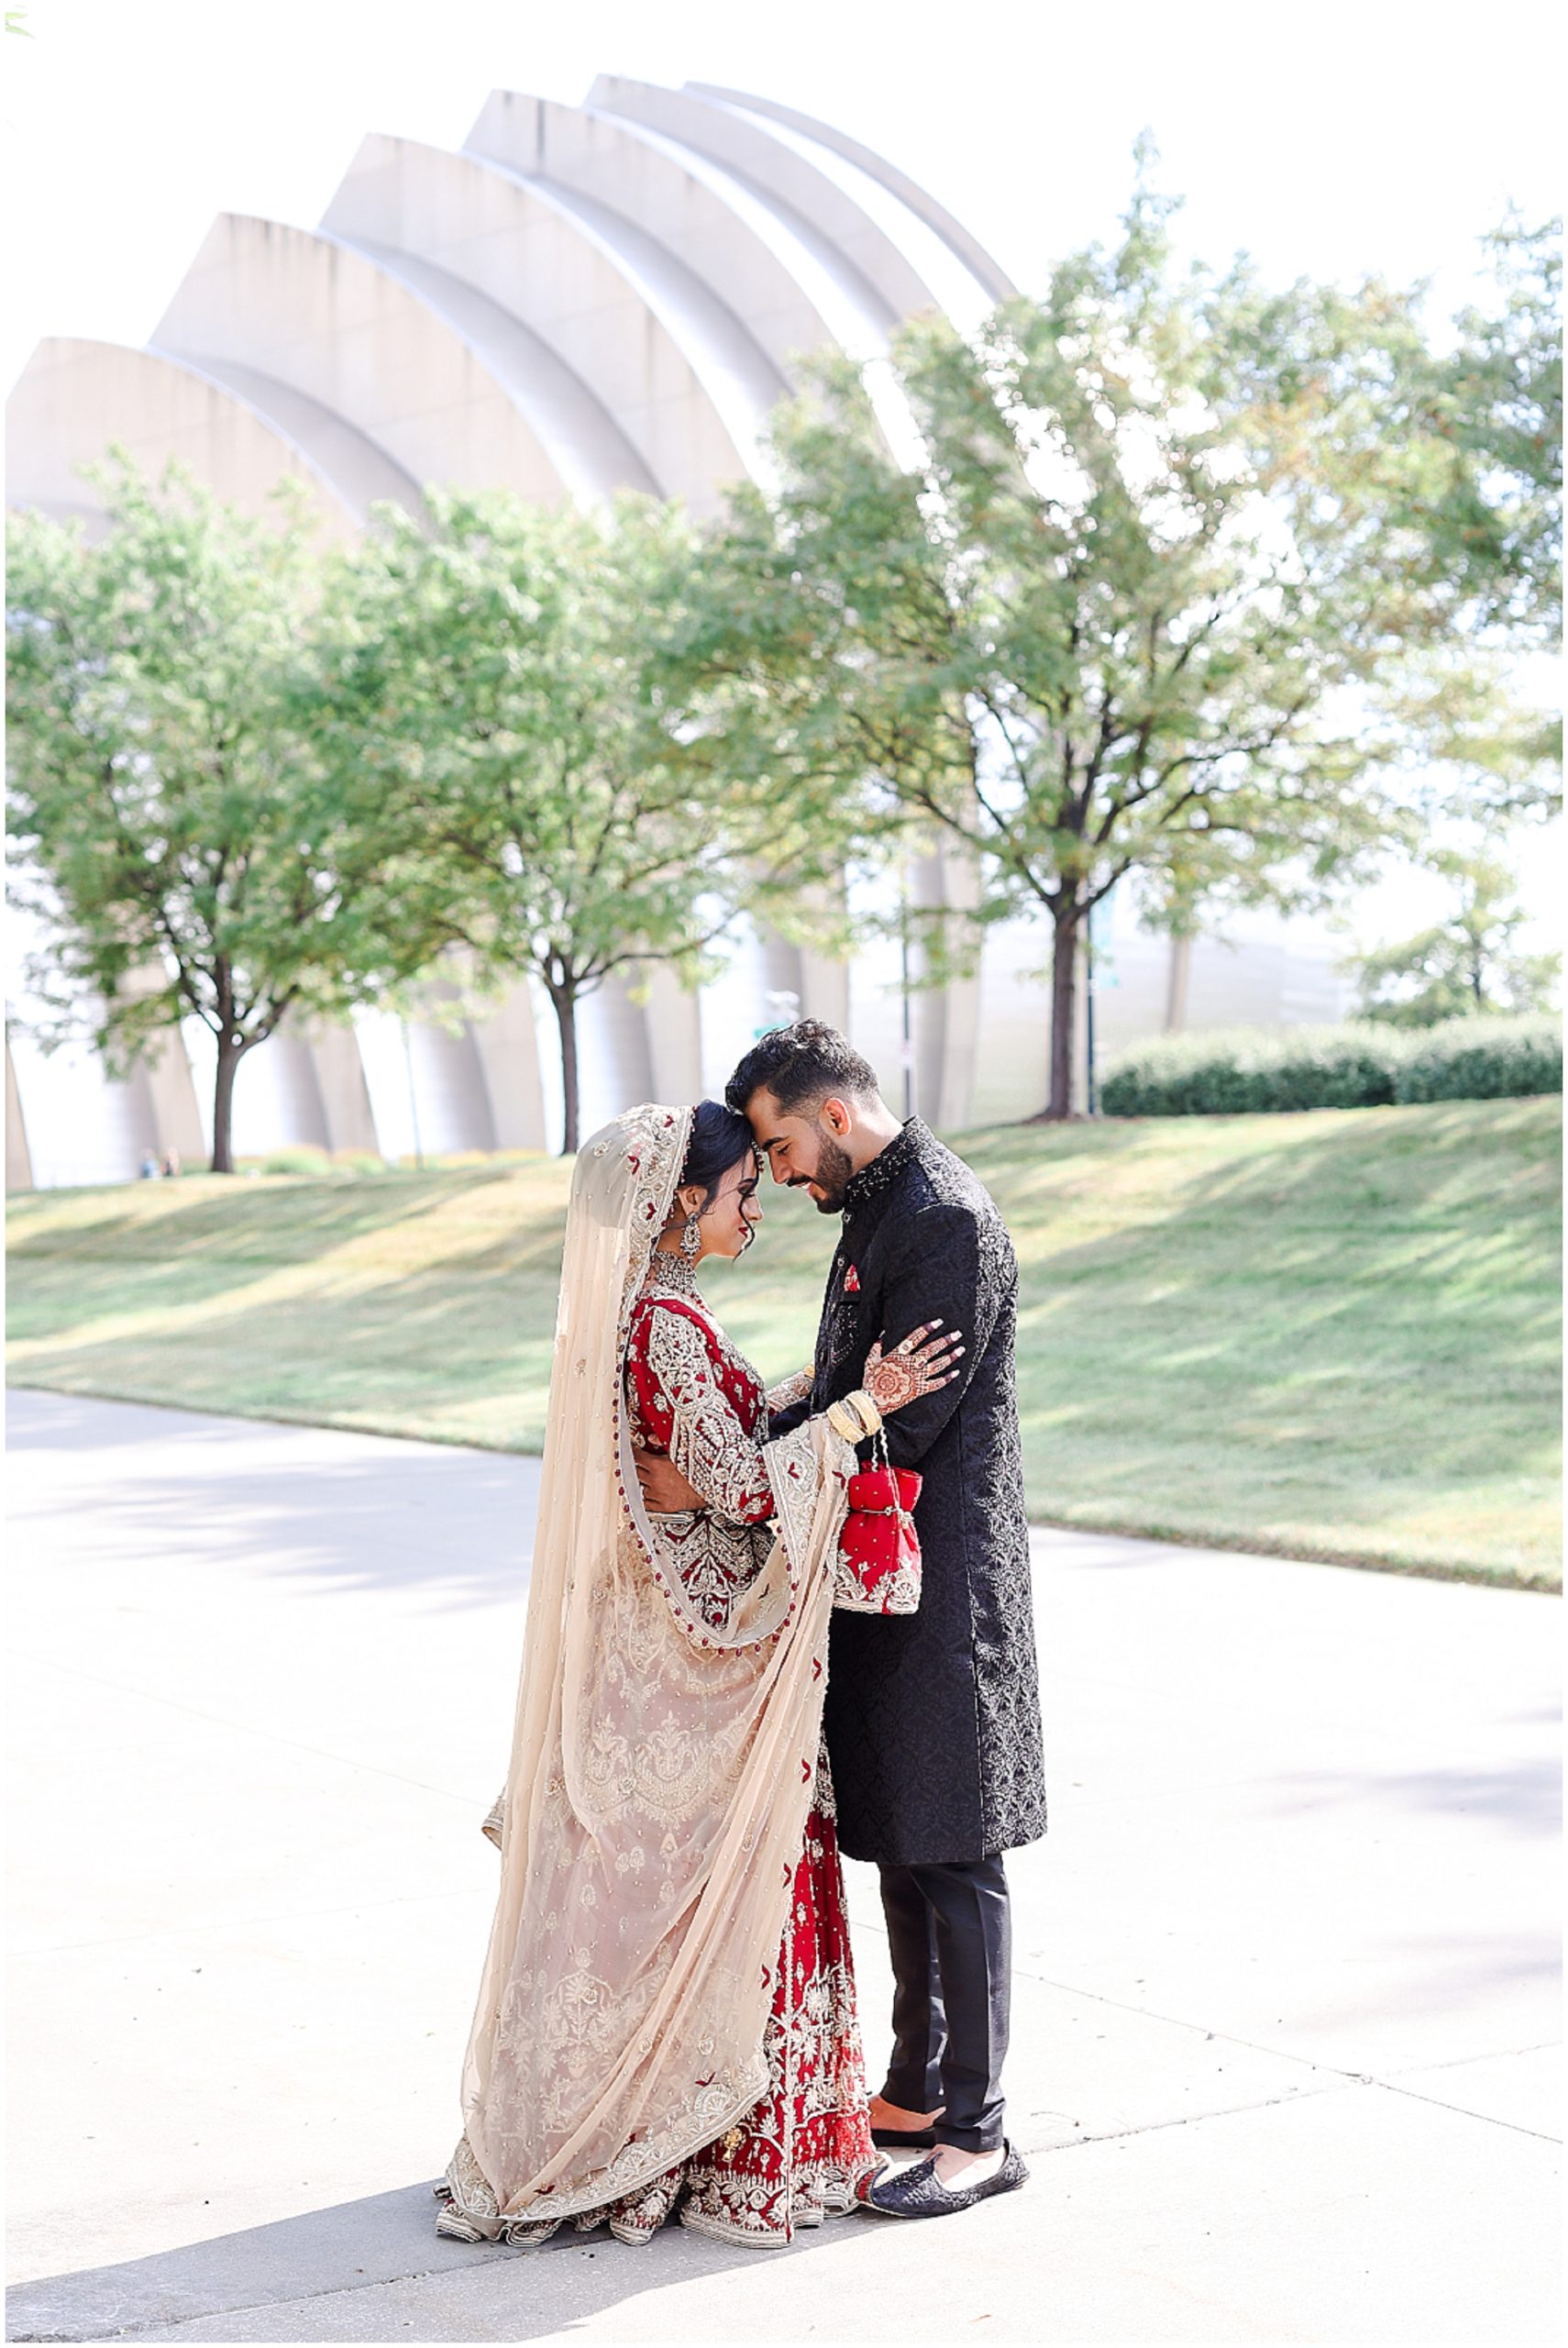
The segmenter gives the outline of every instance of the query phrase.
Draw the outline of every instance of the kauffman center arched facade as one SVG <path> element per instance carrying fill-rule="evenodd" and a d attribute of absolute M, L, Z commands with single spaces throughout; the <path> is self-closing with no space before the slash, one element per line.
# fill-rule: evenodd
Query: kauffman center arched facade
<path fill-rule="evenodd" d="M 701 85 L 673 90 L 603 76 L 580 107 L 496 91 L 458 152 L 370 135 L 314 231 L 256 217 L 218 217 L 145 349 L 61 338 L 40 345 L 9 401 L 9 500 L 95 521 L 80 468 L 121 441 L 150 472 L 178 456 L 225 498 L 256 506 L 282 475 L 306 482 L 328 535 L 355 534 L 378 499 L 417 504 L 422 482 L 506 486 L 545 501 L 594 502 L 621 486 L 682 498 L 698 516 L 715 511 L 726 483 L 760 468 L 760 435 L 801 355 L 830 343 L 873 361 L 901 318 L 940 305 L 964 326 L 1014 290 L 996 260 L 922 189 L 846 135 L 767 100 Z M 610 985 L 584 1007 L 583 1076 L 586 1128 L 634 1100 L 713 1091 L 754 1034 L 801 1008 L 844 1024 L 881 1069 L 888 1095 L 950 1128 L 1028 1113 L 1043 1098 L 1046 1034 L 1043 931 L 994 931 L 977 978 L 912 1000 L 908 1053 L 898 959 L 892 948 L 835 966 L 758 935 L 744 939 L 723 981 L 692 997 L 657 977 L 646 1002 Z M 461 1027 L 368 1015 L 349 1029 L 285 1029 L 244 1062 L 236 1094 L 236 1148 L 244 1155 L 294 1142 L 403 1155 L 553 1146 L 560 1129 L 553 1032 L 524 987 L 485 1019 Z M 44 1058 L 27 1035 L 27 1000 L 16 998 L 7 1082 L 7 1183 L 94 1182 L 134 1174 L 147 1151 L 205 1157 L 211 1085 L 203 1029 L 174 1036 L 127 1082 L 112 1082 L 85 1049 Z M 1272 923 L 1200 945 L 1182 970 L 1127 908 L 1099 947 L 1099 1028 L 1105 1047 L 1164 1024 L 1180 999 L 1189 1022 L 1336 1016 L 1342 995 L 1324 938 Z M 933 857 L 911 874 L 924 902 L 962 888 L 964 875 Z"/>

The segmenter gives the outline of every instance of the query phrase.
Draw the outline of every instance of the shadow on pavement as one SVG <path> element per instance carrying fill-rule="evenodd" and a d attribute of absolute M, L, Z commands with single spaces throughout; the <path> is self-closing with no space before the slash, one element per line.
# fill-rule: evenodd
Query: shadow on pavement
<path fill-rule="evenodd" d="M 163 1432 L 168 1421 L 177 1415 L 187 1423 L 176 1431 L 181 1441 L 215 1443 L 232 1438 L 233 1420 L 141 1402 L 115 1403 L 111 1413 L 103 1408 L 105 1398 L 43 1388 L 29 1388 L 23 1379 L 7 1388 L 7 1449 L 97 1453 L 121 1447 L 138 1448 L 149 1439 L 149 1420 L 138 1413 L 157 1413 L 151 1422 L 155 1431 Z"/>
<path fill-rule="evenodd" d="M 619 2244 L 603 2230 L 586 2236 L 568 2227 L 544 2246 L 466 2245 L 434 2232 L 436 2203 L 423 2183 L 131 2261 L 50 2276 L 13 2287 L 7 2294 L 7 2341 L 57 2343 L 160 2335 L 180 2325 L 371 2289 L 378 2284 L 481 2270 L 508 2261 L 518 2265 L 516 2305 L 509 2311 L 506 2337 L 519 2342 L 539 2336 L 646 2291 L 780 2256 L 705 2241 L 671 2222 L 644 2249 Z M 799 2235 L 795 2253 L 871 2232 L 878 2221 L 855 2216 Z M 313 2328 L 308 2338 L 359 2337 Z M 226 2327 L 223 2336 L 240 2340 L 249 2334 Z"/>
<path fill-rule="evenodd" d="M 238 1469 L 232 1465 L 233 1449 L 284 1432 L 275 1425 L 140 1404 L 13 1389 L 6 1448 L 18 1456 L 36 1449 L 89 1454 L 153 1445 L 174 1456 L 167 1476 L 145 1472 L 140 1460 L 114 1492 L 112 1516 L 117 1537 L 133 1534 L 171 1556 L 198 1553 L 215 1565 L 229 1555 L 303 1584 L 324 1578 L 337 1589 L 425 1587 L 456 1608 L 525 1593 L 531 1557 L 532 1504 L 541 1466 L 536 1458 L 356 1434 L 326 1437 L 349 1445 L 349 1455 Z M 193 1453 L 215 1462 L 215 1473 L 186 1463 Z"/>
<path fill-rule="evenodd" d="M 1493 1767 L 1436 1767 L 1409 1771 L 1371 1770 L 1278 1773 L 1273 1778 L 1277 1813 L 1297 1815 L 1375 1801 L 1452 1818 L 1468 1818 L 1481 1825 L 1556 1836 L 1562 1823 L 1562 1775 L 1554 1755 L 1524 1758 Z"/>

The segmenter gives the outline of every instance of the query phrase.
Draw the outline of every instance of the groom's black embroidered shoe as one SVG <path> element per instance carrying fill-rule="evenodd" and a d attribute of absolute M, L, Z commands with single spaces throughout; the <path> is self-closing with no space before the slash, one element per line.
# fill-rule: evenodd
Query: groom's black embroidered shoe
<path fill-rule="evenodd" d="M 1000 2167 L 989 2177 L 972 2187 L 945 2187 L 936 2176 L 933 2160 L 929 2158 L 874 2183 L 865 2193 L 863 2206 L 882 2214 L 911 2218 L 930 2218 L 954 2213 L 1024 2185 L 1030 2174 L 1016 2151 L 1009 2143 Z"/>

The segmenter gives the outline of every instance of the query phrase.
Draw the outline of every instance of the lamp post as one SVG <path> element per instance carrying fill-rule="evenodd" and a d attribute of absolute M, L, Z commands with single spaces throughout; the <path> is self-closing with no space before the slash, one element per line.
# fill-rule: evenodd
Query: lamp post
<path fill-rule="evenodd" d="M 1092 1118 L 1098 1113 L 1096 1064 L 1096 1042 L 1093 931 L 1094 909 L 1091 909 L 1084 926 L 1086 1021 L 1086 1106 L 1088 1115 Z"/>
<path fill-rule="evenodd" d="M 764 994 L 767 1011 L 767 1022 L 754 1030 L 754 1040 L 760 1040 L 763 1036 L 778 1028 L 793 1024 L 801 1016 L 801 997 L 794 990 L 770 990 Z"/>
<path fill-rule="evenodd" d="M 900 1033 L 900 1065 L 902 1072 L 903 1114 L 906 1122 L 913 1115 L 913 1055 L 910 970 L 909 911 L 909 862 L 907 853 L 900 863 L 900 941 L 901 1026 Z"/>
<path fill-rule="evenodd" d="M 1096 979 L 1096 922 L 1102 924 L 1102 938 L 1109 927 L 1110 895 L 1109 892 L 1088 914 L 1084 925 L 1086 1018 L 1086 1080 L 1087 1113 L 1091 1117 L 1099 1114 L 1099 1094 L 1097 1059 Z M 1114 989 L 1119 984 L 1113 956 L 1110 956 L 1102 984 Z"/>
<path fill-rule="evenodd" d="M 409 1024 L 405 1018 L 400 1021 L 405 1063 L 405 1070 L 414 1141 L 416 1169 L 424 1171 L 424 1164 L 412 1055 Z"/>

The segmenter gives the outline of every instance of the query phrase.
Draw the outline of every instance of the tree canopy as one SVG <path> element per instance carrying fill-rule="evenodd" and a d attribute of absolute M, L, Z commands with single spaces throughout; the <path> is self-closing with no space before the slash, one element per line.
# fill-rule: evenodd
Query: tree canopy
<path fill-rule="evenodd" d="M 1457 615 L 1474 560 L 1432 516 L 1436 492 L 1453 488 L 1453 450 L 1410 390 L 1429 362 L 1413 299 L 1371 284 L 1353 295 L 1303 284 L 1271 294 L 1243 261 L 1224 275 L 1175 269 L 1165 202 L 1140 183 L 1118 248 L 1080 252 L 1059 265 L 1043 302 L 1007 305 L 967 340 L 943 319 L 906 327 L 879 383 L 844 360 L 829 360 L 777 426 L 778 489 L 740 491 L 715 553 L 706 658 L 748 700 L 773 762 L 871 781 L 886 808 L 961 841 L 983 875 L 977 921 L 1032 903 L 1051 925 L 1053 980 L 1048 1114 L 1070 1113 L 1077 945 L 1089 910 L 1129 875 L 1155 915 L 1179 925 L 1216 898 L 1311 902 L 1417 831 L 1413 760 L 1428 761 L 1440 719 L 1450 751 L 1461 716 L 1477 748 L 1472 780 L 1518 793 L 1540 764 L 1540 727 L 1509 709 L 1501 671 L 1457 652 Z"/>
<path fill-rule="evenodd" d="M 1514 640 L 1560 643 L 1562 620 L 1562 220 L 1554 218 L 1532 229 L 1512 213 L 1484 242 L 1493 300 L 1467 306 L 1458 316 L 1452 350 L 1427 360 L 1424 388 L 1430 428 L 1452 452 L 1431 504 L 1429 521 L 1436 559 L 1474 604 L 1474 616 L 1484 626 L 1505 629 Z"/>
<path fill-rule="evenodd" d="M 1363 1014 L 1402 1026 L 1425 1027 L 1460 1015 L 1491 1013 L 1529 1013 L 1549 1010 L 1561 968 L 1561 954 L 1526 952 L 1518 938 L 1529 917 L 1518 901 L 1517 877 L 1501 857 L 1474 847 L 1437 848 L 1424 861 L 1449 884 L 1452 903 L 1445 915 L 1418 932 L 1354 958 Z"/>
<path fill-rule="evenodd" d="M 296 725 L 292 675 L 312 587 L 308 525 L 289 496 L 267 517 L 244 517 L 175 469 L 149 486 L 124 457 L 102 476 L 108 527 L 99 543 L 29 511 L 8 525 L 8 709 L 17 898 L 41 916 L 50 941 L 41 985 L 54 1019 L 46 1041 L 84 1018 L 108 1066 L 122 1069 L 160 1030 L 188 1015 L 202 1021 L 216 1041 L 214 1169 L 230 1171 L 232 1093 L 238 1064 L 290 1014 L 340 1016 L 425 958 L 429 946 L 407 914 L 389 922 L 384 894 L 373 911 L 322 851 L 330 819 Z"/>
<path fill-rule="evenodd" d="M 733 769 L 714 696 L 681 690 L 679 652 L 698 551 L 679 509 L 628 496 L 606 517 L 540 509 L 507 493 L 431 494 L 428 527 L 387 509 L 377 534 L 341 563 L 326 599 L 309 707 L 309 729 L 358 837 L 376 844 L 375 862 L 396 900 L 414 892 L 432 927 L 466 949 L 479 988 L 532 973 L 550 1001 L 560 1035 L 567 1150 L 578 1146 L 578 1005 L 616 970 L 642 979 L 660 963 L 694 980 L 742 903 L 768 902 L 831 871 L 844 846 L 829 801 L 804 778 L 782 799 L 759 773 Z"/>

